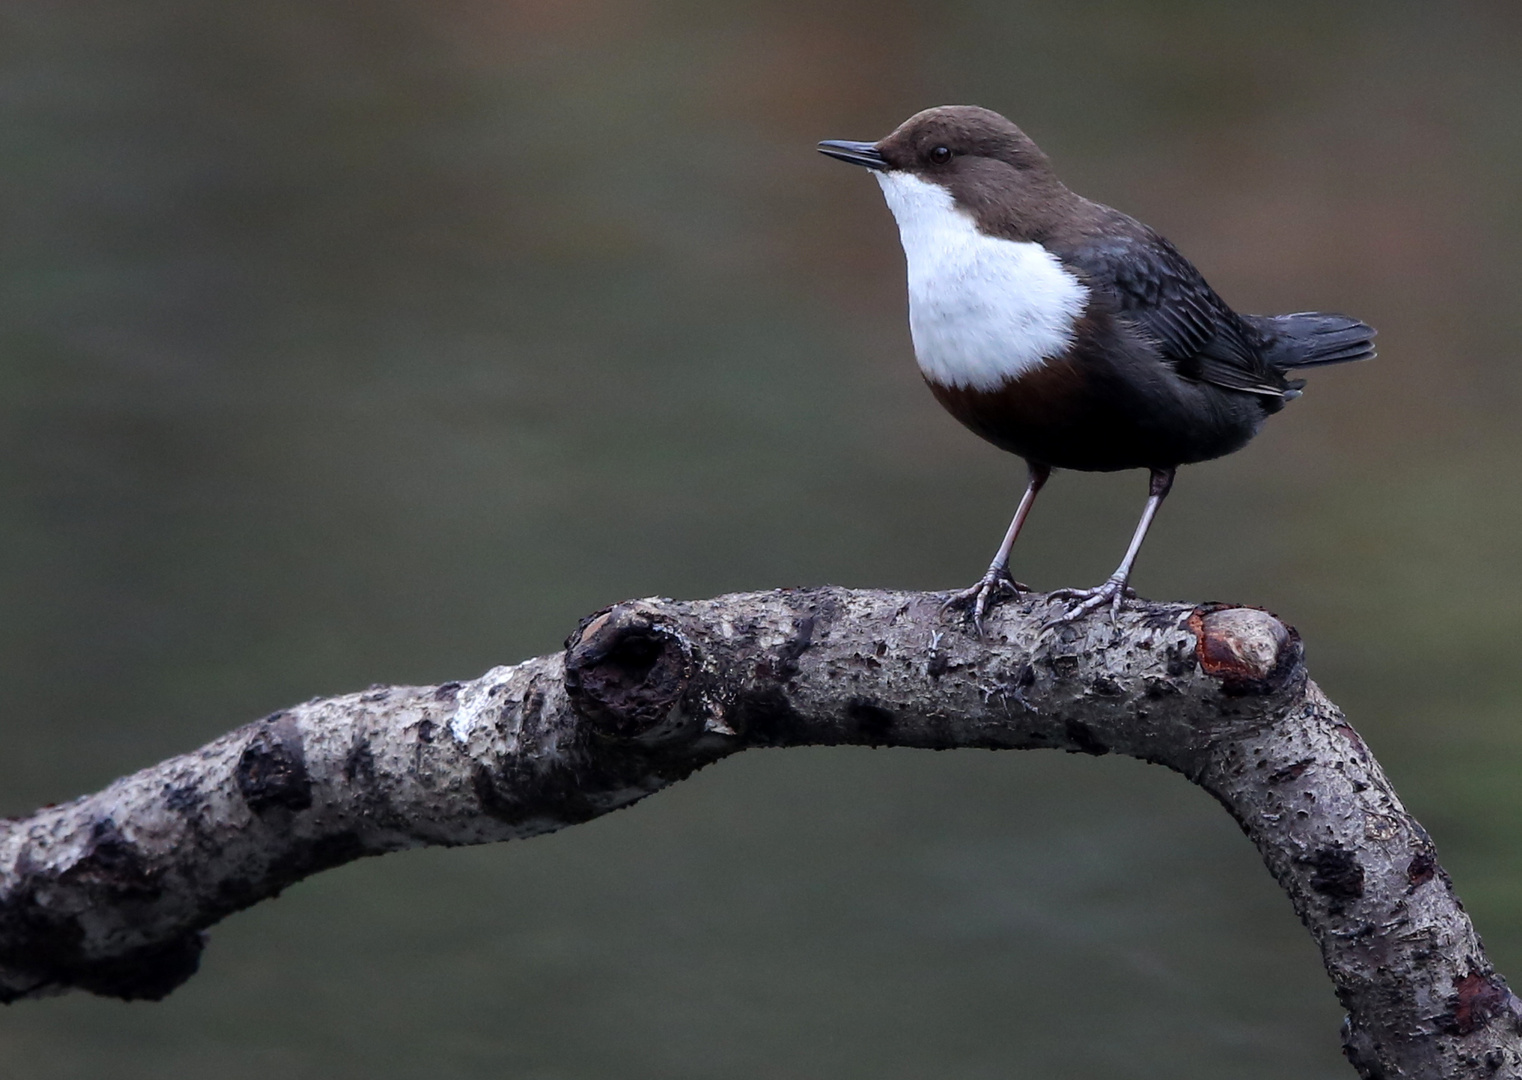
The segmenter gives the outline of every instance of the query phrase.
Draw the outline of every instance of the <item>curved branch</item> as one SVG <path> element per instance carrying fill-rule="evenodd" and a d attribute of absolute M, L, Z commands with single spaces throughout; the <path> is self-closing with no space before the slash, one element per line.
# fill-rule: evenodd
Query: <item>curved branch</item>
<path fill-rule="evenodd" d="M 687 603 L 658 599 L 626 602 L 583 621 L 562 655 L 545 656 L 440 687 L 389 687 L 295 706 L 73 802 L 0 823 L 0 1000 L 78 989 L 125 998 L 160 998 L 195 972 L 206 927 L 312 873 L 366 856 L 424 845 L 473 844 L 545 833 L 633 803 L 715 760 L 749 747 L 848 744 L 1117 752 L 1170 767 L 1211 793 L 1243 827 L 1317 942 L 1347 1016 L 1343 1038 L 1349 1059 L 1364 1077 L 1522 1076 L 1522 1005 L 1491 966 L 1421 826 L 1409 816 L 1358 735 L 1306 675 L 1296 633 L 1257 609 L 1133 603 L 1114 624 L 1101 617 L 1042 633 L 1043 598 L 1006 605 L 990 620 L 990 641 L 940 621 L 940 595 L 824 588 L 737 595 Z"/>

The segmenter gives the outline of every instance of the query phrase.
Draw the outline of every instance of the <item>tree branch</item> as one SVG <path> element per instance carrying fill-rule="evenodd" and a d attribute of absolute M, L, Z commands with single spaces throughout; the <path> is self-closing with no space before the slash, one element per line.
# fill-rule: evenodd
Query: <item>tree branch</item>
<path fill-rule="evenodd" d="M 310 874 L 362 857 L 419 846 L 484 843 L 545 833 L 628 805 L 727 755 L 750 747 L 848 744 L 1117 752 L 1169 767 L 1208 791 L 1237 819 L 1317 942 L 1347 1016 L 1343 1044 L 1364 1078 L 1522 1076 L 1522 1005 L 1490 965 L 1423 828 L 1408 815 L 1359 736 L 1306 675 L 1297 634 L 1257 609 L 1130 603 L 1115 624 L 1098 617 L 1042 633 L 1050 609 L 1039 596 L 1000 608 L 985 642 L 939 616 L 940 595 L 825 588 L 737 595 L 690 603 L 656 599 L 624 603 L 583 621 L 562 655 L 545 656 L 440 687 L 384 687 L 287 709 L 78 800 L 0 823 L 0 1001 L 78 988 L 119 998 L 161 998 L 195 972 L 206 927 Z"/>

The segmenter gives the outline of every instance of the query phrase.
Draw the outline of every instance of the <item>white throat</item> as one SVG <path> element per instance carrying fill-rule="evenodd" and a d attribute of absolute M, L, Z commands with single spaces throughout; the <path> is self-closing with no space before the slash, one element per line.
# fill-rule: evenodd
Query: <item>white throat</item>
<path fill-rule="evenodd" d="M 949 191 L 905 172 L 873 171 L 899 227 L 907 261 L 910 329 L 918 364 L 927 379 L 945 386 L 992 390 L 1063 353 L 1072 342 L 1074 325 L 1084 309 L 1090 291 L 1049 252 L 1038 243 L 1010 241 L 981 234 L 971 216 L 957 208 Z"/>

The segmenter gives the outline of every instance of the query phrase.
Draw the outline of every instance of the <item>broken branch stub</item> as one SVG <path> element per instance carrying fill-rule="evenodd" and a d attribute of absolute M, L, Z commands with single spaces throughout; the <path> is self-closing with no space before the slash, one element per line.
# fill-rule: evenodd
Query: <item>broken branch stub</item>
<path fill-rule="evenodd" d="M 678 737 L 691 727 L 674 714 L 694 672 L 693 647 L 678 631 L 636 604 L 625 604 L 608 609 L 585 620 L 567 642 L 565 658 L 565 689 L 573 707 L 599 734 L 620 739 L 661 740 Z"/>
<path fill-rule="evenodd" d="M 1300 668 L 1303 651 L 1298 633 L 1268 612 L 1257 608 L 1210 604 L 1196 608 L 1190 615 L 1189 626 L 1198 638 L 1197 656 L 1202 672 L 1221 680 L 1223 690 L 1229 694 L 1262 694 L 1283 686 Z"/>
<path fill-rule="evenodd" d="M 420 845 L 478 843 L 537 835 L 626 806 L 731 753 L 758 746 L 849 745 L 1119 752 L 1170 767 L 1211 793 L 1242 826 L 1317 943 L 1347 1017 L 1343 1047 L 1364 1078 L 1522 1077 L 1522 1005 L 1489 963 L 1424 830 L 1407 813 L 1360 737 L 1307 676 L 1298 634 L 1266 611 L 1220 605 L 1128 604 L 1115 621 L 1099 616 L 1044 631 L 1052 606 L 1035 594 L 1001 605 L 987 621 L 988 640 L 939 615 L 942 595 L 823 588 L 775 591 L 688 602 L 648 599 L 620 604 L 584 620 L 563 651 L 438 687 L 389 687 L 296 706 L 79 800 L 0 824 L 0 1001 L 74 988 L 121 997 L 160 997 L 193 973 L 206 927 L 307 875 L 352 859 Z"/>

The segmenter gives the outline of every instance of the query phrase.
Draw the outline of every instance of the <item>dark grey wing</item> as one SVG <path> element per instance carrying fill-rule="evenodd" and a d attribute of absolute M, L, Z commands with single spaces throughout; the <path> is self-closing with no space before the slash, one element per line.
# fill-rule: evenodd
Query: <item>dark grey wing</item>
<path fill-rule="evenodd" d="M 1206 282 L 1201 274 L 1169 241 L 1136 222 L 1134 235 L 1091 237 L 1060 254 L 1063 261 L 1083 276 L 1089 286 L 1111 297 L 1119 314 L 1155 344 L 1162 358 L 1186 377 L 1241 391 L 1282 398 L 1289 388 L 1281 374 L 1260 359 L 1247 327 Z"/>

